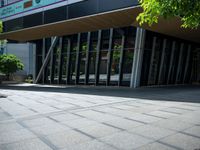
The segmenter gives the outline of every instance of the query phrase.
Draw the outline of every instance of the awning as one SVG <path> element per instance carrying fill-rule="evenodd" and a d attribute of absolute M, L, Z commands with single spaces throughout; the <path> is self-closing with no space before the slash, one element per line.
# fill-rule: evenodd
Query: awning
<path fill-rule="evenodd" d="M 101 29 L 115 28 L 129 26 L 133 25 L 134 26 L 138 26 L 138 23 L 136 21 L 136 17 L 141 11 L 141 7 L 137 6 L 138 7 L 133 7 L 122 9 L 120 9 L 108 12 L 92 15 L 58 22 L 44 25 L 37 26 L 29 28 L 13 31 L 0 34 L 0 39 L 7 39 L 19 41 L 27 41 L 45 38 L 45 37 L 58 36 L 68 35 L 77 33 L 82 32 L 95 31 Z M 153 31 L 165 34 L 183 39 L 192 41 L 200 43 L 200 28 L 193 30 L 180 28 L 181 21 L 177 18 L 175 18 L 168 20 L 160 19 L 158 24 L 153 25 L 152 27 L 144 26 L 142 27 L 144 28 Z"/>

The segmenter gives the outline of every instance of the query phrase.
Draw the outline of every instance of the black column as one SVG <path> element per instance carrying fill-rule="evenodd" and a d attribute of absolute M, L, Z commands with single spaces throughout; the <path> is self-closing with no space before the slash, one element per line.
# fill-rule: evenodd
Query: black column
<path fill-rule="evenodd" d="M 89 79 L 89 67 L 90 63 L 89 65 L 90 61 L 90 57 L 91 43 L 91 32 L 88 32 L 87 41 L 87 47 L 86 56 L 85 71 L 85 83 L 87 86 Z"/>
<path fill-rule="evenodd" d="M 67 52 L 67 60 L 66 71 L 66 75 L 67 79 L 66 80 L 66 84 L 69 84 L 70 82 L 70 68 L 71 54 L 70 56 L 71 50 L 71 39 L 69 36 L 67 42 L 68 42 L 67 47 L 68 45 Z"/>
<path fill-rule="evenodd" d="M 100 30 L 98 31 L 98 35 L 97 50 L 96 59 L 95 74 L 95 85 L 98 85 L 99 81 L 99 74 L 100 60 L 100 56 L 101 58 L 100 54 L 101 42 L 102 34 L 102 30 Z"/>
<path fill-rule="evenodd" d="M 76 58 L 76 62 L 75 66 L 76 64 L 75 69 L 76 67 L 75 72 L 76 76 L 75 79 L 75 84 L 77 85 L 79 82 L 80 66 L 80 45 L 81 37 L 81 33 L 78 34 L 77 45 Z"/>
<path fill-rule="evenodd" d="M 123 35 L 122 36 L 122 42 L 121 46 L 122 44 L 120 55 L 119 70 L 119 77 L 118 86 L 121 86 L 122 81 L 123 77 L 123 68 L 124 54 L 125 40 L 126 36 L 125 38 L 125 34 Z"/>
<path fill-rule="evenodd" d="M 110 82 L 111 67 L 112 63 L 112 56 L 113 52 L 112 48 L 113 42 L 113 28 L 111 28 L 110 31 L 109 43 L 108 54 L 107 69 L 107 76 L 106 85 L 108 86 Z"/>

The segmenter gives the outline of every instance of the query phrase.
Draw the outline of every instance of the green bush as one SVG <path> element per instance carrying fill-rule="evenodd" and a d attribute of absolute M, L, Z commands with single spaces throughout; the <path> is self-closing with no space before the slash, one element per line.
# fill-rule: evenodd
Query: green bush
<path fill-rule="evenodd" d="M 18 59 L 15 55 L 9 54 L 2 54 L 4 55 L 0 55 L 0 72 L 4 73 L 6 76 L 8 81 L 9 80 L 10 75 L 16 72 L 16 71 L 23 70 L 24 66 L 20 59 Z"/>

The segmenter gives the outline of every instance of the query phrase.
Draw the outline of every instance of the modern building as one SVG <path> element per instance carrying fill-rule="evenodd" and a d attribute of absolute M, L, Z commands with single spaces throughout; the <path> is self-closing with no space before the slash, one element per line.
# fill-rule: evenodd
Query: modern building
<path fill-rule="evenodd" d="M 180 28 L 181 22 L 179 18 L 174 18 L 167 20 L 160 18 L 158 23 L 150 27 L 146 26 L 139 27 L 135 17 L 142 11 L 137 0 L 42 0 L 0 0 L 0 19 L 3 20 L 4 33 L 0 35 L 0 39 L 6 39 L 18 42 L 23 41 L 34 43 L 36 44 L 36 66 L 35 83 L 53 84 L 96 85 L 106 85 L 127 86 L 134 87 L 156 85 L 196 84 L 200 84 L 200 28 L 193 30 Z"/>
<path fill-rule="evenodd" d="M 32 43 L 9 43 L 5 45 L 4 50 L 4 54 L 13 54 L 17 56 L 22 62 L 24 65 L 24 69 L 16 72 L 15 75 L 25 77 L 29 75 L 34 75 L 35 73 L 35 59 L 36 45 Z"/>

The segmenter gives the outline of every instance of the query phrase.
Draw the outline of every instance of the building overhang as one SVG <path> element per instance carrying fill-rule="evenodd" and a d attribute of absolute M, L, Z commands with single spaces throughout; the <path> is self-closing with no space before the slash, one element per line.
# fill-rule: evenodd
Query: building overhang
<path fill-rule="evenodd" d="M 27 41 L 45 38 L 47 37 L 69 35 L 81 32 L 95 31 L 100 29 L 115 28 L 129 26 L 138 26 L 136 19 L 137 16 L 142 10 L 140 6 L 134 6 L 136 7 L 131 7 L 98 14 L 86 16 L 68 20 L 66 20 L 54 23 L 27 28 L 0 34 L 0 39 L 6 39 L 20 41 Z M 167 20 L 160 18 L 158 23 L 150 27 L 148 26 L 141 26 L 144 28 L 152 31 L 161 33 L 179 38 L 191 41 L 200 43 L 200 28 L 193 30 L 180 28 L 181 22 L 179 18 L 175 18 Z"/>

